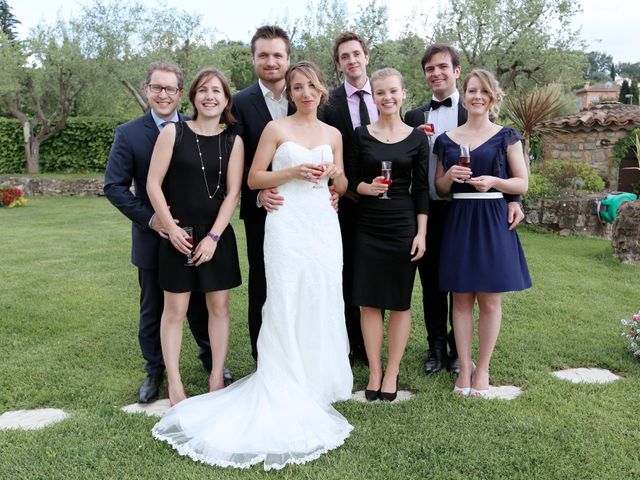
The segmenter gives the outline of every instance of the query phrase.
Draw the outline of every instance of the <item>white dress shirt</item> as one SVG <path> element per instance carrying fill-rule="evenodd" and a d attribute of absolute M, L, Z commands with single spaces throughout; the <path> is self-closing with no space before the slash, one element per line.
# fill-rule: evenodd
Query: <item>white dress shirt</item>
<path fill-rule="evenodd" d="M 434 124 L 434 134 L 430 139 L 430 144 L 431 152 L 429 164 L 429 184 L 430 198 L 433 200 L 446 200 L 449 198 L 441 197 L 437 194 L 435 183 L 435 175 L 437 159 L 433 152 L 433 146 L 437 137 L 443 133 L 458 127 L 458 106 L 460 95 L 456 89 L 453 94 L 442 99 L 433 96 L 433 100 L 441 101 L 451 97 L 452 103 L 451 107 L 442 106 L 435 110 L 429 110 L 429 123 Z"/>
<path fill-rule="evenodd" d="M 264 97 L 265 102 L 273 120 L 274 120 L 286 117 L 288 112 L 288 102 L 286 98 L 285 92 L 284 88 L 281 94 L 279 100 L 276 100 L 272 92 L 264 85 L 260 79 L 258 81 L 259 85 Z"/>

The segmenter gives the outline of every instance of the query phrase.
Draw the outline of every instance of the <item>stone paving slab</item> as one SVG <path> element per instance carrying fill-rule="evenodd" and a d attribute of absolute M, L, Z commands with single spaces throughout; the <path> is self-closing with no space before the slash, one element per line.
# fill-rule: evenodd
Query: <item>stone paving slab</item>
<path fill-rule="evenodd" d="M 53 408 L 42 408 L 44 409 L 22 410 L 5 412 L 0 417 L 0 430 L 16 429 L 31 430 L 41 429 L 45 427 L 61 421 L 67 418 L 68 414 L 62 410 Z"/>
<path fill-rule="evenodd" d="M 408 400 L 414 397 L 414 395 L 412 392 L 403 390 L 398 390 L 397 398 L 392 402 L 383 402 L 386 403 L 396 403 Z M 380 399 L 373 402 L 369 402 L 365 397 L 364 390 L 360 390 L 362 391 L 357 391 L 352 393 L 351 400 L 366 403 L 383 403 Z"/>
<path fill-rule="evenodd" d="M 127 413 L 133 414 L 134 413 L 142 413 L 148 416 L 155 417 L 162 417 L 166 412 L 169 408 L 169 403 L 168 399 L 160 399 L 153 402 L 145 404 L 137 403 L 127 405 L 121 408 L 121 410 Z"/>
<path fill-rule="evenodd" d="M 484 398 L 488 399 L 514 400 L 524 392 L 518 387 L 510 385 L 505 385 L 503 386 L 490 386 L 488 396 Z"/>
<path fill-rule="evenodd" d="M 571 381 L 573 383 L 604 384 L 613 382 L 623 378 L 606 369 L 590 368 L 574 368 L 553 372 L 551 373 L 559 379 Z"/>

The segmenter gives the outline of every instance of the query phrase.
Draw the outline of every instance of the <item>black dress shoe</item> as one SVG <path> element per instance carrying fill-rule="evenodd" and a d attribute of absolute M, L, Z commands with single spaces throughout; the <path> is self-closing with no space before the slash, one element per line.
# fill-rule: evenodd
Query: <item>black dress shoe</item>
<path fill-rule="evenodd" d="M 223 373 L 224 382 L 227 383 L 232 383 L 234 380 L 234 378 L 232 374 L 228 368 L 226 367 L 225 366 Z"/>
<path fill-rule="evenodd" d="M 443 366 L 443 355 L 442 351 L 438 350 L 431 350 L 430 348 L 427 359 L 424 365 L 424 372 L 427 374 L 434 374 L 442 370 Z"/>
<path fill-rule="evenodd" d="M 140 388 L 139 392 L 138 403 L 148 403 L 159 395 L 159 388 L 162 382 L 163 378 L 163 374 L 151 375 L 147 376 Z"/>
<path fill-rule="evenodd" d="M 459 360 L 457 356 L 455 357 L 449 357 L 449 361 L 447 366 L 447 370 L 451 373 L 455 374 L 459 374 L 460 373 L 460 369 Z"/>

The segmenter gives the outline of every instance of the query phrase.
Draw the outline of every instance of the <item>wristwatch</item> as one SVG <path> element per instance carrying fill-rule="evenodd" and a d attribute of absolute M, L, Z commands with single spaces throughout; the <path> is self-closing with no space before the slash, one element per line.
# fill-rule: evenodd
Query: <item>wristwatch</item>
<path fill-rule="evenodd" d="M 215 242 L 217 242 L 220 240 L 220 236 L 212 232 L 208 232 L 207 235 L 209 237 Z"/>

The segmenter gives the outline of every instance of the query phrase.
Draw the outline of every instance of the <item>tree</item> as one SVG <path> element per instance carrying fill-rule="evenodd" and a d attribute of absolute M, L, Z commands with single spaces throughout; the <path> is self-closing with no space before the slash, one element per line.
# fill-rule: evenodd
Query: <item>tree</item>
<path fill-rule="evenodd" d="M 70 33 L 63 22 L 59 21 L 52 27 L 38 27 L 24 43 L 23 47 L 12 44 L 6 36 L 0 37 L 0 56 L 8 62 L 3 64 L 3 76 L 9 83 L 0 90 L 1 100 L 6 110 L 22 123 L 24 131 L 26 167 L 29 173 L 39 173 L 39 156 L 41 144 L 64 129 L 67 120 L 71 113 L 73 102 L 87 83 L 81 74 L 83 60 L 78 42 Z"/>
<path fill-rule="evenodd" d="M 333 56 L 333 43 L 335 38 L 344 31 L 352 31 L 360 35 L 365 41 L 369 48 L 371 69 L 376 67 L 380 47 L 388 37 L 388 8 L 377 0 L 370 0 L 367 4 L 360 6 L 354 15 L 350 15 L 347 4 L 345 0 L 319 0 L 316 4 L 309 2 L 307 6 L 308 13 L 306 17 L 292 21 L 285 18 L 281 23 L 291 36 L 293 51 L 292 56 L 294 61 L 298 59 L 312 59 L 326 75 L 327 83 L 331 86 L 336 86 L 342 82 L 342 75 L 337 69 Z M 347 22 L 352 17 L 355 21 Z"/>
<path fill-rule="evenodd" d="M 506 97 L 505 104 L 503 110 L 504 114 L 523 132 L 525 159 L 530 171 L 530 147 L 532 135 L 551 134 L 558 133 L 558 129 L 551 125 L 546 126 L 541 124 L 546 120 L 558 114 L 565 107 L 562 98 L 562 88 L 555 83 L 541 87 L 537 87 L 528 93 L 520 91 Z"/>
<path fill-rule="evenodd" d="M 618 101 L 622 103 L 629 103 L 629 101 L 626 96 L 631 93 L 631 89 L 628 80 L 624 79 L 622 84 L 621 87 Z"/>
<path fill-rule="evenodd" d="M 82 40 L 82 53 L 90 60 L 87 65 L 90 75 L 92 90 L 108 92 L 108 95 L 96 95 L 89 91 L 81 98 L 84 113 L 113 115 L 132 114 L 134 109 L 146 111 L 148 107 L 142 86 L 147 65 L 153 61 L 160 60 L 174 63 L 184 71 L 186 78 L 191 78 L 200 67 L 211 63 L 212 31 L 201 26 L 201 15 L 161 5 L 147 8 L 138 0 L 123 3 L 117 0 L 94 0 L 82 8 L 80 16 L 72 21 L 74 30 Z M 182 103 L 188 103 L 188 99 L 184 99 Z"/>
<path fill-rule="evenodd" d="M 622 62 L 617 64 L 617 70 L 619 75 L 628 77 L 632 79 L 640 80 L 640 62 L 632 63 L 626 62 Z"/>
<path fill-rule="evenodd" d="M 638 105 L 640 105 L 639 100 L 639 92 L 638 81 L 634 79 L 633 81 L 632 79 L 630 90 L 630 94 L 632 95 L 631 104 Z"/>
<path fill-rule="evenodd" d="M 0 0 L 0 32 L 3 33 L 10 42 L 15 42 L 17 38 L 15 30 L 16 25 L 21 24 L 13 14 L 7 0 Z"/>
<path fill-rule="evenodd" d="M 592 51 L 585 54 L 588 62 L 584 70 L 584 78 L 592 81 L 592 83 L 601 82 L 609 79 L 609 73 L 613 65 L 613 60 L 612 56 L 604 52 Z"/>
<path fill-rule="evenodd" d="M 536 85 L 557 82 L 568 85 L 578 83 L 586 61 L 584 54 L 576 49 L 580 44 L 579 33 L 571 25 L 573 17 L 580 9 L 574 0 L 450 0 L 448 6 L 437 15 L 434 36 L 435 40 L 451 43 L 460 49 L 464 71 L 474 67 L 482 67 L 492 71 L 496 74 L 503 88 L 510 89 L 518 88 L 527 90 Z"/>

